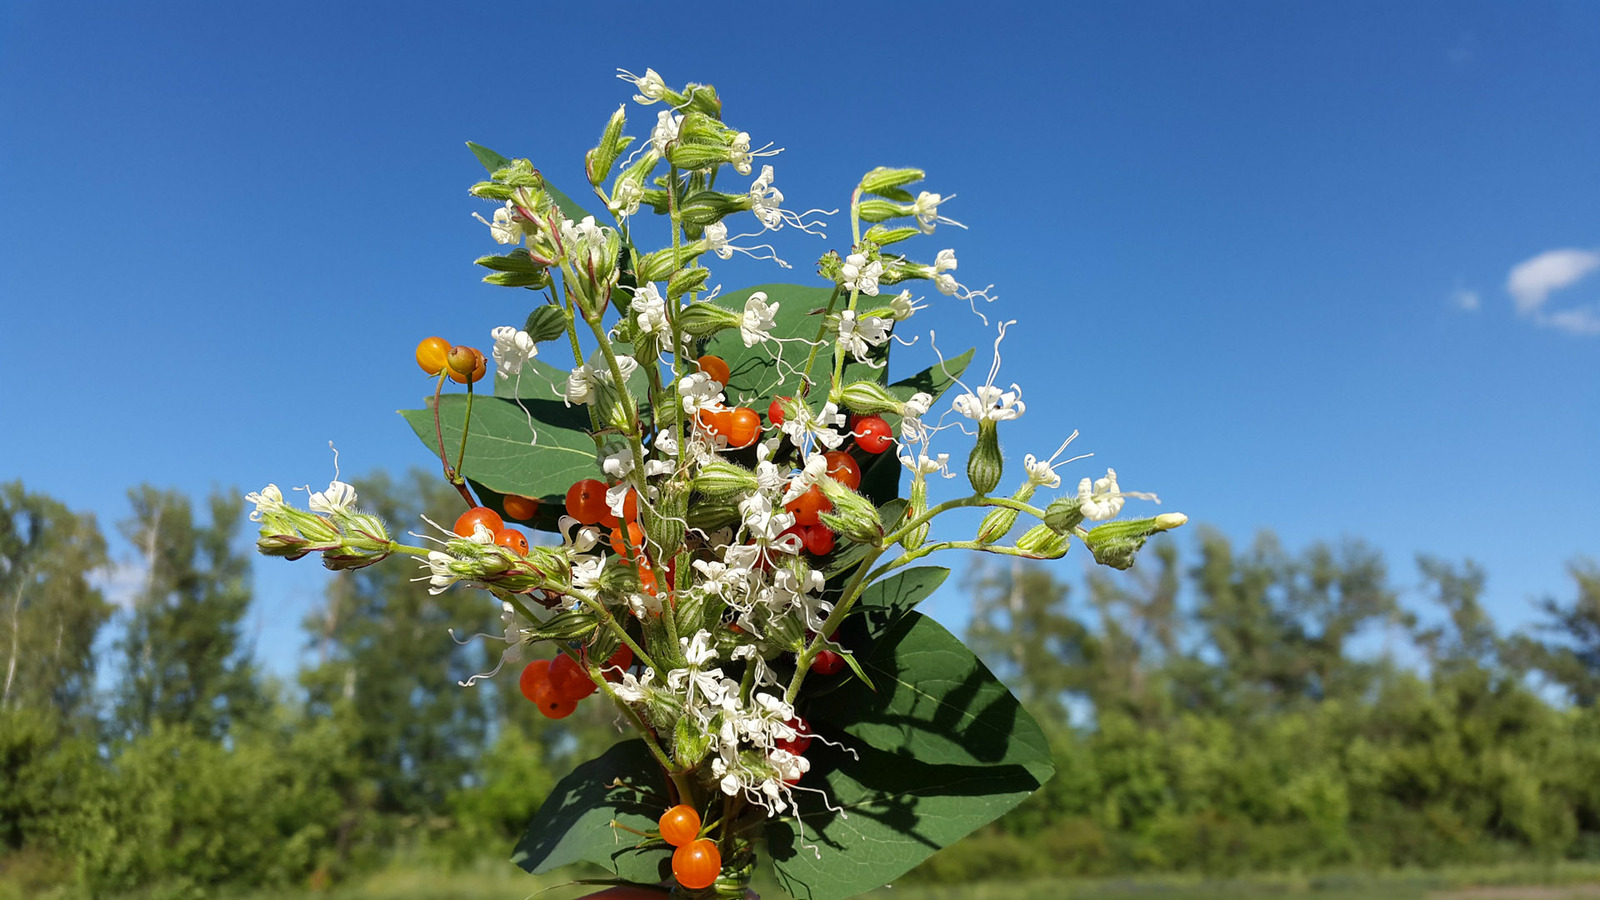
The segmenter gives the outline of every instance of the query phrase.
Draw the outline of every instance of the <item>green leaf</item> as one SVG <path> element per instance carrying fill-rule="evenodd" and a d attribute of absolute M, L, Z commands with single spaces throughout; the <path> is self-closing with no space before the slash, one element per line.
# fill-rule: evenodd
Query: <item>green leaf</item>
<path fill-rule="evenodd" d="M 948 577 L 950 569 L 938 566 L 922 566 L 903 569 L 873 583 L 864 589 L 850 616 L 862 620 L 871 635 L 880 635 L 914 607 L 933 593 Z"/>
<path fill-rule="evenodd" d="M 492 150 L 468 140 L 467 146 L 485 169 L 491 174 L 512 164 L 510 160 Z"/>
<path fill-rule="evenodd" d="M 714 304 L 741 313 L 749 296 L 757 291 L 766 292 L 769 303 L 779 303 L 771 335 L 784 343 L 765 343 L 747 348 L 737 330 L 721 332 L 709 340 L 705 352 L 723 358 L 730 365 L 730 379 L 726 389 L 730 402 L 768 400 L 776 396 L 797 396 L 800 383 L 800 375 L 811 349 L 807 342 L 814 340 L 822 321 L 820 310 L 826 310 L 832 290 L 828 288 L 783 284 L 767 284 L 727 294 Z M 831 378 L 833 362 L 829 346 L 825 345 L 819 351 L 813 370 L 813 382 L 826 385 Z M 883 380 L 885 369 L 876 369 L 851 361 L 845 366 L 846 380 Z M 784 364 L 781 368 L 774 354 L 781 354 Z"/>
<path fill-rule="evenodd" d="M 474 399 L 471 426 L 461 473 L 496 494 L 516 494 L 540 500 L 540 518 L 537 527 L 553 528 L 553 516 L 559 515 L 568 487 L 582 478 L 599 477 L 594 440 L 589 436 L 587 415 L 582 407 L 567 407 L 558 400 L 541 398 L 511 399 L 479 395 Z M 467 398 L 460 393 L 441 397 L 438 430 L 431 409 L 403 410 L 401 414 L 433 455 L 439 452 L 438 431 L 442 430 L 445 453 L 453 465 L 460 449 Z M 523 384 L 533 390 L 528 369 L 523 371 Z M 537 383 L 548 393 L 548 383 L 540 377 Z"/>
<path fill-rule="evenodd" d="M 575 201 L 563 192 L 546 182 L 545 189 L 550 195 L 564 216 L 575 221 L 581 221 L 584 217 L 593 216 L 597 224 L 604 225 L 611 221 L 609 216 L 597 216 Z"/>
<path fill-rule="evenodd" d="M 629 881 L 650 884 L 670 875 L 670 848 L 658 842 L 652 849 L 635 849 L 641 838 L 627 831 L 611 828 L 612 821 L 642 831 L 654 830 L 660 815 L 668 806 L 666 784 L 659 767 L 641 740 L 634 739 L 615 745 L 599 757 L 582 764 L 558 783 L 530 822 L 511 859 L 528 873 L 539 874 L 579 861 L 595 864 Z M 615 786 L 619 778 L 626 786 Z"/>
<path fill-rule="evenodd" d="M 801 784 L 825 789 L 836 812 L 802 793 L 802 812 L 775 820 L 767 829 L 768 846 L 782 887 L 799 900 L 830 900 L 851 896 L 889 882 L 935 852 L 1012 809 L 1054 773 L 1048 744 L 1038 725 L 1016 699 L 962 643 L 939 624 L 917 612 L 907 612 L 859 660 L 877 684 L 876 692 L 855 681 L 814 699 L 804 713 L 814 729 L 860 755 L 816 744 L 808 754 L 814 767 Z M 926 572 L 906 587 L 909 596 L 919 589 Z"/>

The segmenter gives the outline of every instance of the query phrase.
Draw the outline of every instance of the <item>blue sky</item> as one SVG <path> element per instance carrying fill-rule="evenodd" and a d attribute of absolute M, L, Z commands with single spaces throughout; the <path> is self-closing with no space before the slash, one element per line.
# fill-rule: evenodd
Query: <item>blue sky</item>
<path fill-rule="evenodd" d="M 787 149 L 775 162 L 787 207 L 842 206 L 858 175 L 874 165 L 919 165 L 969 231 L 942 228 L 919 252 L 954 247 L 969 285 L 995 284 L 995 313 L 1022 321 L 1004 343 L 1004 380 L 1022 383 L 1029 410 L 1003 437 L 1010 453 L 1048 453 L 1071 428 L 1094 459 L 1063 471 L 1070 482 L 1112 464 L 1127 488 L 1159 491 L 1165 504 L 1240 540 L 1272 527 L 1292 550 L 1318 539 L 1363 536 L 1387 552 L 1399 584 L 1413 585 L 1415 552 L 1475 558 L 1490 572 L 1490 607 L 1506 626 L 1527 624 L 1534 597 L 1572 592 L 1562 566 L 1576 554 L 1600 555 L 1600 116 L 1600 8 L 1592 4 L 1012 4 L 812 5 L 712 19 L 645 5 L 601 13 L 581 4 L 94 4 L 16 0 L 0 6 L 0 345 L 16 382 L 0 402 L 0 472 L 112 523 L 126 515 L 125 489 L 143 480 L 191 491 L 327 482 L 334 440 L 346 474 L 429 463 L 394 410 L 414 406 L 426 388 L 409 357 L 426 334 L 487 343 L 488 328 L 522 318 L 512 292 L 479 284 L 470 260 L 494 249 L 464 189 L 480 175 L 464 140 L 532 159 L 559 185 L 582 186 L 581 155 L 630 88 L 612 77 L 617 66 L 718 85 L 729 123 Z M 327 578 L 313 561 L 258 566 L 260 652 L 285 668 L 299 645 L 298 622 Z M 917 320 L 953 351 L 984 340 L 965 306 L 940 296 Z M 817 253 L 848 243 L 847 221 L 826 242 L 785 232 L 777 242 L 803 279 Z M 782 276 L 768 265 L 718 268 L 729 288 Z M 944 592 L 932 609 L 952 624 L 964 618 L 960 594 Z M 637 134 L 656 111 L 632 107 Z"/>

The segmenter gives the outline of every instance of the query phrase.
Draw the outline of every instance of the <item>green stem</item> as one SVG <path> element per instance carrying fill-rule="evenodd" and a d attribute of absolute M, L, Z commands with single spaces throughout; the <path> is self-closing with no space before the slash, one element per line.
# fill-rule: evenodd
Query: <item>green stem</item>
<path fill-rule="evenodd" d="M 462 429 L 463 433 L 457 462 L 454 471 L 457 479 L 463 478 L 461 472 L 470 425 L 474 396 L 473 383 L 470 379 L 467 383 L 467 404 Z"/>
<path fill-rule="evenodd" d="M 802 398 L 808 394 L 811 384 L 810 375 L 816 359 L 826 330 L 827 317 L 832 315 L 836 303 L 841 293 L 841 286 L 836 284 L 834 288 L 823 316 L 819 322 L 818 328 L 811 345 L 806 364 L 802 374 L 800 394 Z"/>
<path fill-rule="evenodd" d="M 866 583 L 868 568 L 885 551 L 882 547 L 869 552 L 858 565 L 855 575 L 842 593 L 840 599 L 810 643 L 797 657 L 795 673 L 785 693 L 784 702 L 792 704 L 809 669 L 826 642 L 856 603 Z"/>
<path fill-rule="evenodd" d="M 678 768 L 657 741 L 654 732 L 630 704 L 618 696 L 598 668 L 591 665 L 590 670 L 591 678 L 624 713 L 639 733 L 644 743 L 679 793 L 679 802 L 694 803 L 693 784 L 686 779 L 686 774 Z"/>
<path fill-rule="evenodd" d="M 577 592 L 571 593 L 596 613 L 602 620 L 634 654 L 636 658 L 663 678 L 666 674 L 631 636 L 603 604 L 593 597 Z"/>

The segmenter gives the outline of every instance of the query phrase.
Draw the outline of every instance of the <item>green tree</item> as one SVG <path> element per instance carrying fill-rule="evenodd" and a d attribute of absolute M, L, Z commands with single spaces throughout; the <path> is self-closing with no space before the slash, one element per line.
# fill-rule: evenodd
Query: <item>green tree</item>
<path fill-rule="evenodd" d="M 243 502 L 237 495 L 216 493 L 209 500 L 209 522 L 197 523 L 189 499 L 177 491 L 162 491 L 147 485 L 129 492 L 134 512 L 121 528 L 142 558 L 144 578 L 120 645 L 124 661 L 124 674 L 116 693 L 118 725 L 124 735 L 148 734 L 157 724 L 191 730 L 199 736 L 220 737 L 236 722 L 262 712 L 263 702 L 242 628 L 250 603 L 249 556 L 237 547 Z"/>
<path fill-rule="evenodd" d="M 0 709 L 51 709 L 64 718 L 74 718 L 83 712 L 92 692 L 95 670 L 94 641 L 113 610 L 90 580 L 92 573 L 106 563 L 106 545 L 92 515 L 74 513 L 48 496 L 28 492 L 20 481 L 0 485 L 0 667 Z"/>
<path fill-rule="evenodd" d="M 1595 707 L 1600 700 L 1600 566 L 1591 561 L 1578 560 L 1568 566 L 1578 592 L 1572 603 L 1563 603 L 1553 598 L 1546 597 L 1539 605 L 1549 621 L 1540 630 L 1552 637 L 1549 641 L 1526 640 L 1519 642 L 1523 657 L 1553 681 L 1566 689 L 1572 702 L 1583 708 Z"/>
<path fill-rule="evenodd" d="M 449 631 L 464 635 L 493 630 L 501 613 L 479 594 L 455 590 L 435 595 L 403 565 L 381 565 L 332 575 L 323 607 L 307 619 L 306 626 L 318 662 L 300 673 L 312 715 L 333 719 L 344 730 L 354 755 L 363 761 L 360 784 L 346 785 L 350 805 L 383 814 L 440 816 L 446 808 L 446 798 L 468 781 L 484 748 L 490 725 L 493 685 L 484 682 L 468 689 L 459 684 L 498 661 L 499 651 L 488 657 L 479 643 L 457 645 Z M 401 529 L 424 528 L 420 515 L 448 525 L 463 511 L 460 496 L 437 476 L 414 471 L 398 482 L 381 472 L 354 482 L 362 506 Z"/>
<path fill-rule="evenodd" d="M 1091 638 L 1087 627 L 1066 610 L 1071 586 L 1057 579 L 1049 568 L 1013 560 L 1008 565 L 982 560 L 974 562 L 963 577 L 963 586 L 972 596 L 972 615 L 966 635 L 971 646 L 1042 720 L 1060 723 L 1068 721 L 1068 692 L 1082 693 L 1088 686 L 1086 665 Z"/>

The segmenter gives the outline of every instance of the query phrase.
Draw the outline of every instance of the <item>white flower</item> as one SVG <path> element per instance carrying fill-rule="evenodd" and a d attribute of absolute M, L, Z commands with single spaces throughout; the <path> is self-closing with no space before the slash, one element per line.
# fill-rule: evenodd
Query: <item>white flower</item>
<path fill-rule="evenodd" d="M 325 492 L 310 493 L 309 506 L 312 511 L 323 514 L 332 514 L 346 511 L 356 502 L 356 493 L 353 486 L 334 479 Z"/>
<path fill-rule="evenodd" d="M 1080 510 L 1086 518 L 1092 521 L 1101 521 L 1112 518 L 1120 512 L 1128 496 L 1160 503 L 1159 499 L 1154 494 L 1142 492 L 1126 492 L 1120 490 L 1115 470 L 1108 467 L 1106 476 L 1094 481 L 1091 487 L 1090 478 L 1083 478 L 1079 483 L 1077 496 L 1080 504 Z"/>
<path fill-rule="evenodd" d="M 704 372 L 695 372 L 684 376 L 678 381 L 677 389 L 680 395 L 684 412 L 693 415 L 701 411 L 720 408 L 725 403 L 721 385 Z"/>
<path fill-rule="evenodd" d="M 249 520 L 259 522 L 264 514 L 275 514 L 281 512 L 284 508 L 283 496 L 279 488 L 274 484 L 269 484 L 260 491 L 250 493 L 245 496 L 245 501 L 256 505 L 256 509 L 249 514 Z"/>
<path fill-rule="evenodd" d="M 781 502 L 786 505 L 792 502 L 818 483 L 822 478 L 827 477 L 828 460 L 824 454 L 813 454 L 807 461 L 802 471 L 791 480 Z"/>
<path fill-rule="evenodd" d="M 939 453 L 936 458 L 931 458 L 924 453 L 920 453 L 914 458 L 908 454 L 898 456 L 901 465 L 916 474 L 925 475 L 943 471 L 945 477 L 954 477 L 948 470 L 949 453 Z"/>
<path fill-rule="evenodd" d="M 586 590 L 592 588 L 597 582 L 604 568 L 604 559 L 600 557 L 595 557 L 573 565 L 571 571 L 571 583 L 577 588 Z"/>
<path fill-rule="evenodd" d="M 775 230 L 781 227 L 784 221 L 779 209 L 783 199 L 782 193 L 771 186 L 774 176 L 774 168 L 770 165 L 764 165 L 760 176 L 753 182 L 749 192 L 753 212 L 766 228 Z"/>
<path fill-rule="evenodd" d="M 658 155 L 665 156 L 668 144 L 677 140 L 679 130 L 683 117 L 679 115 L 675 115 L 669 110 L 663 110 L 658 113 L 657 125 L 652 129 L 651 136 L 652 147 Z"/>
<path fill-rule="evenodd" d="M 856 291 L 871 296 L 877 295 L 879 291 L 879 278 L 883 271 L 882 263 L 877 260 L 868 261 L 863 254 L 856 253 L 848 256 L 842 266 L 843 286 L 846 290 Z"/>
<path fill-rule="evenodd" d="M 814 444 L 820 444 L 828 449 L 837 449 L 843 442 L 845 436 L 837 431 L 837 427 L 845 424 L 847 418 L 838 411 L 837 405 L 830 400 L 818 414 L 813 415 L 805 404 L 798 403 L 793 415 L 787 417 L 780 427 L 802 453 L 808 455 L 814 451 Z"/>
<path fill-rule="evenodd" d="M 564 394 L 566 402 L 570 404 L 587 404 L 594 399 L 595 384 L 592 372 L 587 365 L 581 365 L 570 370 Z"/>
<path fill-rule="evenodd" d="M 499 326 L 490 331 L 494 341 L 492 355 L 495 361 L 497 378 L 505 378 L 519 373 L 526 362 L 537 355 L 537 344 L 527 333 L 512 326 Z"/>
<path fill-rule="evenodd" d="M 632 98 L 641 105 L 650 105 L 665 98 L 668 90 L 662 78 L 652 68 L 648 68 L 643 76 L 637 76 L 626 70 L 619 69 L 619 78 L 633 84 L 639 92 Z"/>
<path fill-rule="evenodd" d="M 670 331 L 665 309 L 665 301 L 654 283 L 646 283 L 635 291 L 630 307 L 635 315 L 635 320 L 640 331 L 645 334 L 666 335 Z"/>
<path fill-rule="evenodd" d="M 748 175 L 752 167 L 752 154 L 750 150 L 750 138 L 747 132 L 738 132 L 730 148 L 730 155 L 729 159 L 736 171 L 743 175 Z"/>
<path fill-rule="evenodd" d="M 953 249 L 946 249 L 938 252 L 935 263 L 932 268 L 934 281 L 939 290 L 946 295 L 955 295 L 960 287 L 953 276 L 947 273 L 957 270 L 958 264 Z"/>
<path fill-rule="evenodd" d="M 771 339 L 770 331 L 776 324 L 775 316 L 781 304 L 777 303 L 767 303 L 767 293 L 758 291 L 751 294 L 746 301 L 740 327 L 741 338 L 747 348 Z"/>
<path fill-rule="evenodd" d="M 625 672 L 619 681 L 613 685 L 612 690 L 618 697 L 626 702 L 638 703 L 644 700 L 649 692 L 653 690 L 651 686 L 655 673 L 653 669 L 646 669 L 642 677 L 636 677 L 630 672 Z"/>
<path fill-rule="evenodd" d="M 765 542 L 774 540 L 795 522 L 792 514 L 782 511 L 775 512 L 773 502 L 765 495 L 758 492 L 749 495 L 740 502 L 739 507 L 742 519 L 752 538 L 758 541 Z M 824 459 L 824 472 L 826 463 L 824 458 L 819 455 L 814 459 Z"/>
<path fill-rule="evenodd" d="M 428 551 L 426 565 L 430 572 L 428 579 L 430 583 L 430 594 L 439 594 L 458 581 L 464 580 L 464 576 L 454 571 L 454 564 L 458 562 L 456 558 L 440 551 Z"/>
<path fill-rule="evenodd" d="M 945 198 L 938 194 L 924 191 L 919 193 L 914 203 L 914 214 L 920 229 L 924 234 L 932 234 L 939 223 L 953 225 L 963 228 L 967 227 L 960 223 L 938 214 L 938 207 L 941 203 L 954 198 L 955 194 Z"/>
<path fill-rule="evenodd" d="M 620 216 L 624 217 L 634 215 L 640 207 L 644 194 L 644 189 L 635 179 L 625 177 L 619 180 L 616 185 L 611 199 L 608 204 L 608 209 Z"/>
<path fill-rule="evenodd" d="M 904 416 L 919 418 L 927 413 L 935 399 L 928 392 L 916 392 L 904 402 Z"/>
<path fill-rule="evenodd" d="M 1040 461 L 1032 454 L 1026 454 L 1024 458 L 1024 465 L 1030 483 L 1037 486 L 1042 486 L 1053 489 L 1059 487 L 1061 480 L 1059 474 L 1055 472 L 1048 461 Z"/>
<path fill-rule="evenodd" d="M 1090 478 L 1085 477 L 1080 481 L 1078 489 L 1080 508 L 1085 517 L 1093 521 L 1102 521 L 1116 516 L 1124 505 L 1125 501 L 1118 489 L 1115 470 L 1108 468 L 1106 477 L 1096 480 L 1091 488 Z"/>
<path fill-rule="evenodd" d="M 717 655 L 709 631 L 702 629 L 692 637 L 680 637 L 679 641 L 684 653 L 684 658 L 690 667 L 701 668 L 708 662 L 714 660 Z"/>
<path fill-rule="evenodd" d="M 634 469 L 634 460 L 630 446 L 620 442 L 612 442 L 603 447 L 599 456 L 602 472 L 611 478 L 621 480 Z"/>
<path fill-rule="evenodd" d="M 703 229 L 703 238 L 706 243 L 706 248 L 714 253 L 720 258 L 726 260 L 731 259 L 733 254 L 733 248 L 729 246 L 728 231 L 726 224 L 720 221 L 708 224 Z"/>
<path fill-rule="evenodd" d="M 855 311 L 847 310 L 840 314 L 838 329 L 838 341 L 841 347 L 859 362 L 865 363 L 869 362 L 870 348 L 883 345 L 889 338 L 889 322 L 879 317 L 870 315 L 857 318 Z"/>
<path fill-rule="evenodd" d="M 611 229 L 597 224 L 593 216 L 586 216 L 580 221 L 564 220 L 561 226 L 561 234 L 570 259 L 580 260 L 588 254 L 603 249 L 607 239 L 607 234 Z"/>
<path fill-rule="evenodd" d="M 953 406 L 956 412 L 973 420 L 1003 421 L 1016 419 L 1025 412 L 1025 405 L 1020 398 L 1020 389 L 1013 383 L 1011 392 L 992 385 L 982 385 L 954 399 Z"/>
<path fill-rule="evenodd" d="M 483 219 L 481 215 L 475 212 L 471 215 L 489 228 L 495 241 L 501 244 L 515 244 L 520 242 L 524 233 L 522 221 L 515 216 L 515 208 L 513 202 L 508 200 L 503 208 L 496 210 L 492 222 Z"/>
<path fill-rule="evenodd" d="M 571 370 L 565 392 L 567 403 L 584 404 L 593 402 L 601 385 L 611 385 L 614 379 L 611 367 L 602 350 L 596 348 L 586 363 Z M 626 381 L 638 367 L 637 361 L 631 357 L 623 354 L 616 354 L 615 359 L 622 378 Z"/>
<path fill-rule="evenodd" d="M 890 300 L 890 312 L 897 321 L 903 321 L 910 318 L 917 311 L 926 307 L 925 303 L 920 305 L 913 302 L 912 293 L 909 289 L 904 289 L 895 297 Z"/>

